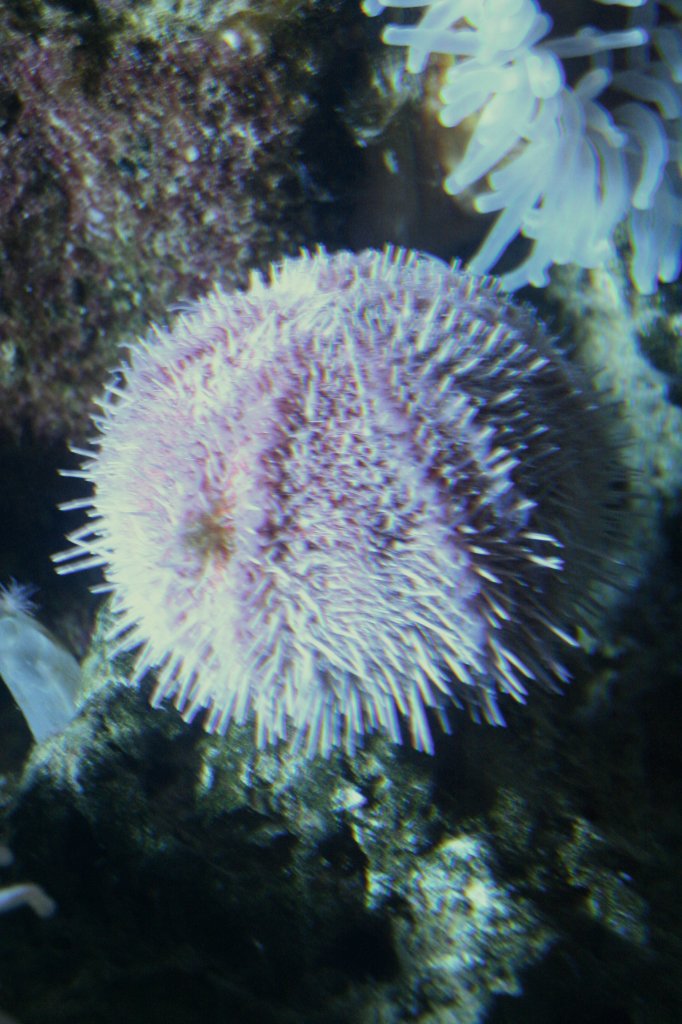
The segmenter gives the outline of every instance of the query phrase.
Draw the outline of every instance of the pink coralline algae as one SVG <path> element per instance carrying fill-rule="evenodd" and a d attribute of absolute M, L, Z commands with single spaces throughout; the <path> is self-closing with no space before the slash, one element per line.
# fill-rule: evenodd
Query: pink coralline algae
<path fill-rule="evenodd" d="M 117 649 L 139 649 L 132 683 L 155 668 L 154 706 L 170 697 L 188 721 L 201 712 L 206 729 L 218 733 L 254 714 L 258 746 L 290 736 L 309 753 L 354 750 L 362 735 L 379 729 L 400 742 L 403 721 L 417 750 L 433 751 L 431 716 L 445 724 L 448 705 L 468 705 L 475 717 L 501 725 L 500 694 L 524 701 L 529 683 L 555 688 L 570 677 L 558 655 L 587 613 L 591 580 L 606 574 L 605 559 L 615 528 L 617 449 L 591 384 L 559 351 L 529 311 L 511 303 L 490 279 L 478 279 L 423 254 L 389 248 L 361 253 L 306 253 L 272 267 L 269 282 L 254 274 L 248 292 L 216 290 L 135 345 L 105 391 L 95 423 L 99 434 L 76 475 L 93 484 L 94 495 L 68 504 L 89 509 L 90 522 L 70 536 L 73 547 L 56 557 L 60 573 L 102 565 L 116 618 Z"/>
<path fill-rule="evenodd" d="M 121 29 L 98 47 L 64 31 L 17 32 L 6 25 L 6 5 L 0 5 L 0 328 L 0 431 L 46 443 L 83 435 L 88 428 L 86 411 L 121 340 L 142 331 L 150 318 L 160 317 L 176 296 L 202 296 L 210 287 L 218 265 L 230 287 L 246 282 L 249 267 L 265 263 L 304 240 L 309 224 L 301 181 L 299 141 L 311 105 L 304 94 L 309 79 L 293 73 L 292 64 L 273 60 L 268 48 L 256 53 L 245 38 L 235 47 L 217 32 L 144 40 Z"/>

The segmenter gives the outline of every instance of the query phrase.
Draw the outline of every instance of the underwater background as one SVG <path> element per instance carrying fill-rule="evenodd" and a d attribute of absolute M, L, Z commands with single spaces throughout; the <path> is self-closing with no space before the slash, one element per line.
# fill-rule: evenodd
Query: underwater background
<path fill-rule="evenodd" d="M 663 246 L 661 224 L 680 229 L 678 110 L 664 107 L 679 85 L 680 5 L 644 3 L 640 21 L 669 57 L 647 51 L 657 86 L 644 96 L 651 145 L 665 137 L 668 164 L 651 188 L 670 188 L 671 205 L 645 236 L 628 227 L 625 209 L 598 265 L 553 265 L 546 286 L 523 288 L 515 296 L 592 378 L 620 431 L 629 492 L 613 506 L 627 550 L 596 597 L 598 626 L 580 628 L 566 659 L 573 682 L 558 695 L 535 688 L 527 703 L 504 702 L 505 729 L 476 724 L 464 710 L 450 715 L 450 736 L 435 727 L 433 757 L 376 733 L 359 746 L 311 758 L 285 744 L 258 746 L 251 721 L 214 736 L 168 707 L 149 709 L 153 677 L 127 688 L 135 657 L 115 651 L 108 600 L 89 591 L 103 580 L 100 569 L 60 577 L 51 560 L 83 522 L 83 511 L 58 509 L 83 493 L 59 469 L 78 472 L 94 406 L 126 346 L 212 287 L 247 288 L 250 272 L 323 244 L 329 252 L 396 245 L 467 263 L 483 243 L 493 218 L 478 211 L 476 182 L 454 197 L 442 188 L 475 129 L 438 123 L 438 96 L 451 61 L 438 53 L 421 72 L 408 72 L 403 51 L 381 41 L 386 23 L 414 23 L 421 10 L 362 10 L 357 0 L 5 0 L 0 14 L 0 581 L 35 587 L 34 629 L 81 663 L 83 692 L 67 728 L 37 743 L 8 687 L 0 690 L 0 903 L 27 880 L 57 903 L 47 917 L 26 906 L 0 916 L 0 1019 L 28 1024 L 92 1024 L 221 1021 L 243 1024 L 508 1024 L 583 1021 L 587 1024 L 675 1024 L 682 1019 L 681 717 L 682 615 L 680 504 L 682 485 L 682 311 L 678 279 L 634 287 L 637 242 Z M 558 37 L 575 37 L 586 24 L 605 32 L 630 32 L 632 10 L 592 0 L 546 0 Z M 513 237 L 494 270 L 507 274 L 528 256 L 529 238 Z M 499 22 L 525 8 L 540 18 L 540 6 L 528 0 L 490 0 Z M 584 47 L 564 86 L 570 96 L 594 59 Z M 616 124 L 623 99 L 613 81 L 599 100 Z M 615 76 L 629 66 L 620 51 L 609 56 Z M 570 217 L 552 226 L 553 239 L 571 231 Z M 590 106 L 584 136 L 601 123 Z M 642 128 L 633 160 L 645 163 Z M 18 614 L 0 605 L 0 622 Z"/>

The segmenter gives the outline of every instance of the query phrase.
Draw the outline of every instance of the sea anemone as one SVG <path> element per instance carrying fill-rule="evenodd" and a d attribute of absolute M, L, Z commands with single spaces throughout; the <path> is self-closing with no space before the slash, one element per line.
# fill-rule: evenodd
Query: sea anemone
<path fill-rule="evenodd" d="M 662 5 L 650 0 L 600 0 L 632 9 L 625 30 L 605 33 L 589 27 L 568 38 L 551 37 L 552 21 L 535 0 L 364 0 L 366 13 L 377 14 L 388 8 L 420 8 L 424 12 L 417 24 L 388 26 L 382 36 L 387 44 L 406 47 L 408 70 L 422 72 L 431 53 L 447 55 L 452 61 L 440 89 L 439 121 L 452 128 L 474 117 L 472 132 L 464 152 L 444 181 L 445 191 L 457 196 L 485 181 L 489 187 L 476 196 L 475 207 L 481 213 L 499 212 L 496 221 L 469 266 L 474 273 L 489 273 L 519 232 L 531 241 L 529 255 L 501 278 L 503 287 L 512 290 L 527 284 L 545 286 L 552 263 L 597 267 L 612 256 L 617 225 L 626 223 L 632 250 L 631 276 L 640 293 L 654 292 L 658 281 L 673 281 L 679 273 L 682 245 L 681 119 L 682 115 L 682 38 L 679 0 Z M 564 59 L 586 57 L 590 66 L 569 85 Z M 673 20 L 658 25 L 660 5 L 673 13 Z M 626 49 L 624 64 L 614 69 L 614 53 Z"/>
<path fill-rule="evenodd" d="M 530 683 L 554 687 L 569 676 L 555 648 L 574 643 L 574 627 L 585 618 L 591 580 L 603 573 L 613 527 L 612 486 L 618 477 L 616 448 L 590 382 L 562 354 L 530 312 L 512 304 L 491 280 L 478 279 L 433 257 L 391 248 L 381 251 L 303 254 L 271 268 L 269 282 L 254 273 L 248 292 L 215 291 L 136 344 L 105 390 L 92 449 L 77 449 L 84 466 L 68 473 L 92 483 L 95 492 L 66 506 L 89 509 L 90 521 L 70 536 L 73 547 L 55 557 L 60 573 L 101 565 L 115 614 L 118 649 L 138 648 L 132 683 L 155 668 L 154 706 L 170 697 L 187 720 L 202 712 L 206 729 L 220 732 L 254 714 L 258 746 L 292 734 L 310 755 L 340 746 L 351 752 L 364 734 L 380 729 L 399 742 L 404 719 L 416 749 L 434 750 L 428 708 L 445 724 L 448 704 L 466 704 L 477 718 L 501 724 L 500 693 L 523 702 Z"/>
<path fill-rule="evenodd" d="M 64 730 L 78 712 L 83 681 L 80 666 L 74 657 L 34 616 L 36 606 L 32 598 L 35 588 L 12 581 L 6 586 L 0 584 L 0 673 L 23 714 L 36 742 L 40 742 Z"/>

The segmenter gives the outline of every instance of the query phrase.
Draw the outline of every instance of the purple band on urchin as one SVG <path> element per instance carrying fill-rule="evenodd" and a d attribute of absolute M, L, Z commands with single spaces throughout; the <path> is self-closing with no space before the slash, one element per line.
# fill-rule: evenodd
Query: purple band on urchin
<path fill-rule="evenodd" d="M 500 693 L 523 702 L 530 682 L 553 687 L 569 678 L 558 652 L 584 620 L 590 582 L 603 576 L 613 531 L 613 488 L 620 476 L 617 447 L 591 384 L 560 352 L 529 310 L 512 304 L 491 279 L 480 279 L 426 255 L 388 247 L 385 251 L 304 253 L 272 267 L 268 282 L 254 274 L 248 291 L 226 294 L 218 288 L 134 347 L 103 395 L 94 444 L 77 475 L 93 484 L 93 496 L 68 504 L 89 509 L 90 522 L 70 536 L 73 548 L 55 557 L 61 573 L 101 565 L 116 616 L 120 649 L 139 648 L 133 683 L 155 668 L 154 705 L 169 697 L 188 720 L 202 711 L 207 730 L 220 732 L 254 713 L 258 745 L 293 735 L 308 753 L 354 748 L 364 734 L 379 729 L 399 742 L 403 720 L 417 749 L 433 751 L 429 707 L 442 719 L 453 701 L 494 724 L 501 724 Z"/>

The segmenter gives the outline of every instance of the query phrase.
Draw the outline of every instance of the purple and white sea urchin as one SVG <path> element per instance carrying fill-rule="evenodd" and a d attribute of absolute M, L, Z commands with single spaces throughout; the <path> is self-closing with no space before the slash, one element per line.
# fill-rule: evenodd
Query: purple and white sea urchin
<path fill-rule="evenodd" d="M 490 279 L 477 279 L 430 256 L 389 248 L 384 251 L 303 254 L 272 268 L 269 282 L 254 274 L 248 291 L 226 294 L 219 289 L 135 346 L 106 389 L 95 421 L 99 434 L 78 475 L 94 485 L 94 495 L 67 506 L 88 508 L 91 522 L 69 536 L 74 547 L 56 557 L 60 573 L 103 565 L 121 649 L 139 648 L 133 682 L 156 668 L 155 705 L 170 697 L 187 720 L 204 711 L 205 728 L 220 732 L 254 712 L 258 745 L 285 737 L 289 728 L 309 753 L 353 748 L 364 733 L 379 729 L 399 742 L 404 718 L 416 749 L 433 750 L 427 707 L 444 720 L 448 703 L 468 704 L 475 715 L 500 724 L 499 693 L 524 701 L 529 681 L 551 686 L 569 678 L 554 651 L 557 639 L 567 644 L 611 533 L 610 496 L 616 462 L 602 412 L 588 381 L 562 356 L 529 311 L 512 304 Z"/>

